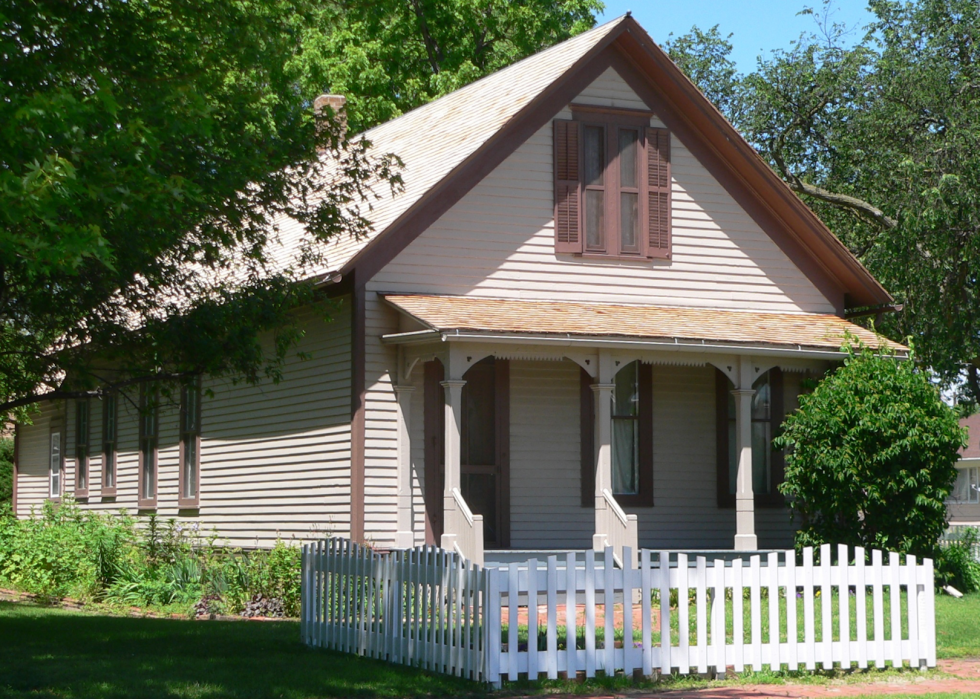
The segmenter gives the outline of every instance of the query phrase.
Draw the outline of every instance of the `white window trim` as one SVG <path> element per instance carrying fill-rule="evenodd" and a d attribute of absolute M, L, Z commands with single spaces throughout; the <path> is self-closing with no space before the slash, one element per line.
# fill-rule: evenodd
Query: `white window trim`
<path fill-rule="evenodd" d="M 60 431 L 50 432 L 49 455 L 49 496 L 52 498 L 60 498 L 63 490 L 63 453 L 61 435 Z"/>
<path fill-rule="evenodd" d="M 980 465 L 970 464 L 958 468 L 957 481 L 961 473 L 965 473 L 968 485 L 968 491 L 966 499 L 960 499 L 955 497 L 953 493 L 950 494 L 949 502 L 953 504 L 980 504 Z M 971 472 L 973 476 L 971 479 Z"/>

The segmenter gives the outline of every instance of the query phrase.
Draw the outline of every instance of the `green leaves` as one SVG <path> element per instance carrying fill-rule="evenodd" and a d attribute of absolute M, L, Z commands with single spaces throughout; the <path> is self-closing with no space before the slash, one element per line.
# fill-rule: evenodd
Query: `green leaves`
<path fill-rule="evenodd" d="M 843 543 L 935 557 L 936 543 L 946 527 L 946 504 L 956 474 L 954 465 L 965 436 L 954 410 L 942 401 L 937 388 L 913 361 L 875 355 L 870 349 L 851 349 L 844 365 L 822 380 L 811 393 L 800 396 L 800 409 L 787 418 L 782 434 L 773 441 L 778 448 L 787 449 L 785 481 L 779 488 L 788 498 L 795 518 L 800 522 L 797 544 Z"/>

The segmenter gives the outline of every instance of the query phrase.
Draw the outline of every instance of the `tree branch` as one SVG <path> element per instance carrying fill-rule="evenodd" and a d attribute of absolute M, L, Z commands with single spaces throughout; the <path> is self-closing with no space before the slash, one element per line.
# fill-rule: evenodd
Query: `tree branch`
<path fill-rule="evenodd" d="M 411 5 L 417 18 L 424 45 L 426 50 L 430 65 L 434 74 L 440 73 L 440 62 L 442 58 L 441 52 L 430 31 L 419 0 L 410 0 Z"/>
<path fill-rule="evenodd" d="M 787 177 L 789 185 L 795 191 L 809 195 L 831 204 L 854 211 L 866 219 L 888 229 L 895 229 L 898 225 L 897 220 L 888 216 L 878 208 L 865 201 L 849 195 L 832 192 L 821 187 L 804 182 L 795 176 Z"/>

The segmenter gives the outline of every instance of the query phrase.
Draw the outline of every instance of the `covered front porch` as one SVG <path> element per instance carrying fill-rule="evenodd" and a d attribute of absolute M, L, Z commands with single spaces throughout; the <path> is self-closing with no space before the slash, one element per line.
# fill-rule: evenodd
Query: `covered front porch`
<path fill-rule="evenodd" d="M 791 546 L 793 526 L 776 490 L 782 475 L 781 460 L 767 446 L 776 426 L 795 404 L 803 377 L 823 373 L 839 355 L 842 330 L 829 339 L 830 325 L 852 325 L 830 315 L 815 329 L 803 315 L 714 311 L 693 320 L 684 308 L 651 319 L 648 307 L 604 306 L 559 311 L 546 303 L 467 299 L 456 297 L 389 296 L 386 300 L 403 314 L 402 330 L 382 338 L 398 352 L 397 396 L 399 432 L 397 547 L 411 548 L 423 539 L 482 563 L 506 550 L 613 549 L 621 559 L 623 548 L 753 550 Z M 817 345 L 769 340 L 809 331 Z M 655 322 L 657 337 L 644 325 Z M 711 336 L 742 335 L 726 340 Z"/>

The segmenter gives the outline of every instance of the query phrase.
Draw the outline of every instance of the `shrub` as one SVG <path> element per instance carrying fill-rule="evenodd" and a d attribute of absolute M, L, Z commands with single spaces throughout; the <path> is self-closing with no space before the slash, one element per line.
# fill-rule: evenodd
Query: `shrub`
<path fill-rule="evenodd" d="M 800 396 L 800 408 L 785 420 L 783 433 L 773 443 L 787 450 L 785 480 L 779 489 L 788 497 L 794 517 L 799 520 L 798 546 L 840 543 L 935 557 L 938 539 L 946 528 L 946 501 L 956 476 L 954 465 L 965 439 L 954 410 L 941 400 L 938 390 L 912 360 L 900 361 L 862 348 L 850 349 L 843 365 L 818 384 L 812 394 Z"/>
<path fill-rule="evenodd" d="M 279 540 L 272 549 L 246 552 L 218 545 L 215 536 L 201 537 L 197 525 L 186 526 L 173 520 L 161 522 L 155 515 L 139 521 L 122 512 L 116 516 L 83 513 L 68 495 L 59 507 L 47 502 L 39 515 L 23 520 L 0 518 L 0 581 L 22 590 L 52 598 L 69 596 L 142 607 L 167 607 L 177 605 L 189 611 L 202 599 L 207 609 L 241 613 L 248 605 L 254 614 L 265 608 L 294 616 L 299 613 L 300 587 L 300 550 Z"/>
<path fill-rule="evenodd" d="M 13 492 L 13 460 L 14 440 L 11 438 L 4 438 L 0 440 L 0 516 L 5 516 L 3 515 L 10 510 L 3 505 L 12 502 Z"/>
<path fill-rule="evenodd" d="M 941 550 L 937 561 L 936 572 L 937 582 L 941 585 L 950 585 L 963 593 L 980 592 L 980 563 L 974 557 L 974 551 L 980 539 L 980 532 L 975 528 L 967 528 L 956 538 L 948 542 Z"/>

